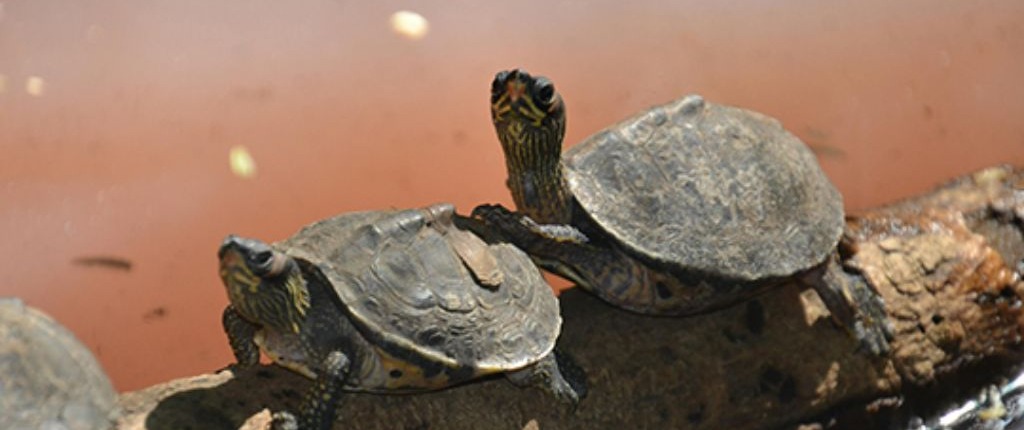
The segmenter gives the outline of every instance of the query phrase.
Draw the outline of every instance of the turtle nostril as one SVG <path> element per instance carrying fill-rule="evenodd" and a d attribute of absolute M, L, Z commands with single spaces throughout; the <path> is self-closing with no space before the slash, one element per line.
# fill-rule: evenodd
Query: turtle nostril
<path fill-rule="evenodd" d="M 229 234 L 222 242 L 218 250 L 218 257 L 223 257 L 223 255 L 227 250 L 229 248 L 236 245 L 239 237 L 233 234 Z"/>

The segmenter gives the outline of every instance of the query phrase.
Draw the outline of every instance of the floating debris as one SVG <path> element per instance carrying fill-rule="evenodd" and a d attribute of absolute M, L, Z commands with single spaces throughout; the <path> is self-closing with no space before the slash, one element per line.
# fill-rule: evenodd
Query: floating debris
<path fill-rule="evenodd" d="M 151 322 L 156 320 L 161 319 L 167 316 L 168 312 L 167 308 L 163 306 L 159 306 L 152 309 L 145 313 L 142 317 L 145 322 Z"/>
<path fill-rule="evenodd" d="M 86 256 L 82 257 L 79 257 L 72 260 L 73 264 L 87 267 L 104 268 L 125 271 L 131 271 L 133 264 L 130 260 L 124 258 L 109 256 Z"/>
<path fill-rule="evenodd" d="M 103 35 L 104 31 L 103 27 L 96 24 L 92 24 L 87 28 L 86 33 L 86 40 L 91 43 L 97 42 Z"/>
<path fill-rule="evenodd" d="M 236 145 L 231 148 L 229 154 L 230 170 L 237 176 L 244 179 L 251 179 L 255 177 L 256 173 L 256 164 L 253 158 L 247 149 L 241 145 Z"/>
<path fill-rule="evenodd" d="M 398 34 L 412 40 L 419 40 L 426 36 L 429 29 L 429 24 L 425 17 L 415 12 L 405 10 L 401 10 L 391 15 L 390 21 L 392 29 Z"/>
<path fill-rule="evenodd" d="M 42 77 L 35 76 L 31 76 L 27 78 L 25 85 L 25 89 L 28 94 L 35 97 L 39 97 L 43 95 L 45 88 L 45 82 Z"/>

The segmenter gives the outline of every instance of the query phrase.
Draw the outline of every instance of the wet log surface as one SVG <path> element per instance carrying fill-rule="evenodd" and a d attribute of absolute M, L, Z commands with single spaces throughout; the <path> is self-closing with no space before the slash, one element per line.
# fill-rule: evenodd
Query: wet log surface
<path fill-rule="evenodd" d="M 1023 284 L 1018 273 L 1024 252 L 1024 169 L 992 168 L 969 175 L 918 198 L 850 217 L 840 253 L 847 271 L 862 276 L 884 298 L 894 331 L 890 355 L 878 359 L 856 351 L 857 343 L 833 323 L 816 297 L 795 283 L 780 286 L 750 301 L 710 314 L 687 318 L 647 317 L 617 310 L 578 290 L 562 294 L 563 333 L 559 343 L 589 372 L 590 394 L 573 414 L 537 389 L 518 389 L 500 377 L 429 394 L 407 395 L 350 394 L 343 399 L 336 428 L 393 429 L 647 428 L 750 429 L 787 427 L 837 416 L 840 425 L 862 419 L 849 411 L 876 410 L 896 395 L 927 391 L 952 392 L 966 373 L 981 379 L 996 377 L 1003 364 L 1015 362 L 1021 341 Z M 310 382 L 283 369 L 267 366 L 233 375 L 228 371 L 178 380 L 124 395 L 121 428 L 175 429 L 190 428 L 265 428 L 269 409 L 295 408 Z"/>

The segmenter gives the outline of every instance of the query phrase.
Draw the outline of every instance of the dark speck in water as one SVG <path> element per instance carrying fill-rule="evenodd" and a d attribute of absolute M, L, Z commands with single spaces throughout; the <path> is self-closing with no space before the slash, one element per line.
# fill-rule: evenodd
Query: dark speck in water
<path fill-rule="evenodd" d="M 147 322 L 151 322 L 155 320 L 162 319 L 168 315 L 168 311 L 166 307 L 162 306 L 158 306 L 150 310 L 143 315 L 143 320 Z"/>
<path fill-rule="evenodd" d="M 93 268 L 103 268 L 128 272 L 132 270 L 133 264 L 130 260 L 121 257 L 105 256 L 84 256 L 73 259 L 72 263 L 76 265 Z"/>

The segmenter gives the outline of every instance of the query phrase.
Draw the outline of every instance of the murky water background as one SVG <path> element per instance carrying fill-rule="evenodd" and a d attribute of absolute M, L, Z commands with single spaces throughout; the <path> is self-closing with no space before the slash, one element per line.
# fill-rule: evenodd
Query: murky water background
<path fill-rule="evenodd" d="M 19 0 L 0 3 L 0 296 L 16 295 L 56 316 L 94 350 L 120 390 L 131 390 L 170 378 L 218 369 L 232 359 L 218 320 L 227 299 L 217 276 L 215 250 L 227 232 L 279 241 L 310 221 L 344 211 L 424 205 L 444 199 L 467 211 L 482 201 L 510 203 L 501 151 L 490 125 L 487 103 L 490 79 L 499 69 L 520 66 L 552 78 L 568 102 L 568 142 L 574 142 L 631 113 L 693 91 L 713 100 L 769 113 L 818 150 L 825 169 L 854 211 L 924 191 L 940 181 L 990 164 L 1024 162 L 1024 8 L 1021 1 L 943 1 L 929 0 L 837 2 L 697 1 L 488 2 L 206 1 L 117 1 Z M 390 29 L 389 16 L 399 9 L 412 9 L 429 20 L 430 30 L 420 41 L 400 36 Z M 257 165 L 254 179 L 242 179 L 229 170 L 228 152 L 236 144 L 246 147 Z"/>

